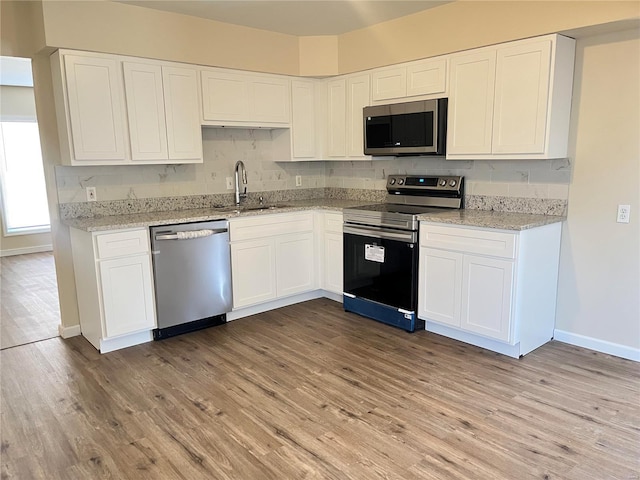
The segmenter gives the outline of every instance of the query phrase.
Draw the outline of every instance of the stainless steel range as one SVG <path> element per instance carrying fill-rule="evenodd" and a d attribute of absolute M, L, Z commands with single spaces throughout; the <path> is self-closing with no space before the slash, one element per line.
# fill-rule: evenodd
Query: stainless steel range
<path fill-rule="evenodd" d="M 463 208 L 464 196 L 464 178 L 459 176 L 441 176 L 392 175 L 387 178 L 387 198 L 385 203 L 360 206 L 344 210 L 344 309 L 412 332 L 418 329 L 424 329 L 424 322 L 417 318 L 418 272 L 418 215 L 438 210 Z"/>

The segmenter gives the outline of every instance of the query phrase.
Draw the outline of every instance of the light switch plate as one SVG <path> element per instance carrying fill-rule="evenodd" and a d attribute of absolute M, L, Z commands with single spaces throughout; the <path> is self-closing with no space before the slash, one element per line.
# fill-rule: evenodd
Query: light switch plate
<path fill-rule="evenodd" d="M 233 178 L 234 177 L 226 177 L 226 189 L 228 190 L 232 190 L 234 189 Z"/>
<path fill-rule="evenodd" d="M 87 201 L 91 202 L 93 201 L 97 201 L 96 187 L 86 187 L 86 195 Z"/>
<path fill-rule="evenodd" d="M 297 187 L 303 186 L 302 185 L 302 176 L 300 175 L 296 175 L 295 179 L 295 183 Z"/>

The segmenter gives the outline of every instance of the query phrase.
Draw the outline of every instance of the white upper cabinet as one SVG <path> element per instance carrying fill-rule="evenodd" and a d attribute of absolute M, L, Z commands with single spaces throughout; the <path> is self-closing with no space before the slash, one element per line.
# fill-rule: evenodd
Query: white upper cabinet
<path fill-rule="evenodd" d="M 558 35 L 549 35 L 460 53 L 452 56 L 450 62 L 450 72 L 447 159 L 536 159 L 565 158 L 567 154 L 575 48 L 575 40 Z"/>
<path fill-rule="evenodd" d="M 370 84 L 371 78 L 369 74 L 359 74 L 340 77 L 327 82 L 327 106 L 328 110 L 327 121 L 327 158 L 331 160 L 369 160 L 371 156 L 364 156 L 363 137 L 363 107 L 370 105 L 371 95 L 371 89 Z"/>
<path fill-rule="evenodd" d="M 499 49 L 497 53 L 496 70 L 496 79 L 492 151 L 496 153 L 507 153 L 540 154 L 544 153 L 546 124 L 549 92 L 551 49 L 551 39 L 540 42 Z"/>
<path fill-rule="evenodd" d="M 447 89 L 447 59 L 440 57 L 411 63 L 407 67 L 406 82 L 407 80 L 406 96 L 433 95 L 440 94 L 446 97 Z"/>
<path fill-rule="evenodd" d="M 61 50 L 54 53 L 51 61 L 58 126 L 63 165 L 127 165 L 141 163 L 203 163 L 197 75 L 196 70 L 178 64 L 111 55 Z"/>
<path fill-rule="evenodd" d="M 290 123 L 290 79 L 273 75 L 262 75 L 237 72 L 231 72 L 220 69 L 201 70 L 203 124 L 214 126 L 262 127 L 281 128 L 288 127 Z"/>
<path fill-rule="evenodd" d="M 370 105 L 370 75 L 367 74 L 352 76 L 347 79 L 347 154 L 349 158 L 370 159 L 370 156 L 364 156 L 364 134 L 363 107 Z"/>
<path fill-rule="evenodd" d="M 197 73 L 195 69 L 179 67 L 163 66 L 162 71 L 165 110 L 166 114 L 168 149 L 168 156 L 170 161 L 193 162 L 202 162 L 203 157 L 202 148 L 202 137 L 199 110 L 198 84 Z"/>
<path fill-rule="evenodd" d="M 120 62 L 112 58 L 97 57 L 78 55 L 65 55 L 63 63 L 64 67 L 64 82 L 60 75 L 54 76 L 59 81 L 67 97 L 57 99 L 57 105 L 59 124 L 67 126 L 68 135 L 60 139 L 74 164 L 95 164 L 105 161 L 116 163 L 124 163 L 127 158 L 124 137 L 123 91 Z M 61 65 L 55 65 L 59 71 Z"/>
<path fill-rule="evenodd" d="M 133 161 L 144 160 L 153 160 L 168 159 L 165 111 L 161 66 L 124 62 L 123 66 L 131 147 L 131 156 Z"/>
<path fill-rule="evenodd" d="M 327 121 L 328 125 L 327 132 L 327 154 L 330 158 L 337 157 L 346 157 L 346 80 L 343 78 L 339 78 L 328 81 L 327 88 L 327 93 L 328 101 L 327 106 L 328 110 Z"/>
<path fill-rule="evenodd" d="M 292 159 L 303 160 L 311 160 L 320 158 L 317 124 L 316 92 L 317 82 L 310 80 L 299 79 L 292 81 L 291 93 L 292 97 L 292 124 L 291 128 L 292 154 Z"/>
<path fill-rule="evenodd" d="M 371 96 L 371 100 L 376 101 L 406 97 L 407 87 L 407 76 L 406 67 L 396 67 L 394 68 L 377 69 L 371 72 L 372 89 Z"/>
<path fill-rule="evenodd" d="M 372 87 L 371 98 L 372 102 L 382 102 L 387 100 L 402 99 L 409 97 L 432 95 L 446 96 L 447 84 L 446 80 L 447 66 L 446 58 L 438 57 L 386 68 L 375 69 L 371 73 L 371 83 Z"/>
<path fill-rule="evenodd" d="M 495 51 L 484 51 L 457 56 L 451 59 L 451 77 L 450 89 L 451 93 L 448 104 L 448 120 L 447 155 L 460 154 L 490 154 L 492 134 L 496 55 Z"/>

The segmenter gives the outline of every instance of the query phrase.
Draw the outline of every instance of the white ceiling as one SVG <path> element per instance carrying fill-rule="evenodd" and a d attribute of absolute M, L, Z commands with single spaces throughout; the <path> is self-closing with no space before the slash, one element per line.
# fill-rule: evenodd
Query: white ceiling
<path fill-rule="evenodd" d="M 337 35 L 446 4 L 451 1 L 412 0 L 279 0 L 115 0 L 126 4 L 194 16 L 244 26 L 299 36 L 328 35 Z"/>

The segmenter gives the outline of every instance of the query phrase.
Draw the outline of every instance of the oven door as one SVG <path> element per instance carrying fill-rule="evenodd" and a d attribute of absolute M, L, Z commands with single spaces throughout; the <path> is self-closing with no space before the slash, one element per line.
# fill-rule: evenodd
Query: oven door
<path fill-rule="evenodd" d="M 344 224 L 344 294 L 349 297 L 353 296 L 410 312 L 415 312 L 417 307 L 417 273 L 418 261 L 417 232 L 392 230 L 368 226 L 364 227 Z"/>

